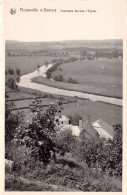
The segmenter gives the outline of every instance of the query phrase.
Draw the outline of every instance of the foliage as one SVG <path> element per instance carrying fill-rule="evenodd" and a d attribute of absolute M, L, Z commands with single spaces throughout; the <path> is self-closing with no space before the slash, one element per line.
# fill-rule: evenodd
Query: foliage
<path fill-rule="evenodd" d="M 52 66 L 52 67 L 47 70 L 46 74 L 48 79 L 52 78 L 51 77 L 52 72 L 54 72 L 58 67 L 59 66 L 64 63 L 72 62 L 76 61 L 76 58 L 73 57 L 65 60 L 62 59 L 56 60 L 51 61 L 55 64 Z"/>
<path fill-rule="evenodd" d="M 78 83 L 76 79 L 73 79 L 70 77 L 69 76 L 68 83 L 72 83 L 77 84 Z"/>
<path fill-rule="evenodd" d="M 5 102 L 5 139 L 6 143 L 11 140 L 14 139 L 14 135 L 16 128 L 19 124 L 23 122 L 23 114 L 18 112 L 19 113 L 14 114 L 12 113 L 11 108 L 15 107 L 14 106 L 14 103 L 13 102 L 9 103 L 10 102 Z"/>
<path fill-rule="evenodd" d="M 16 80 L 17 83 L 21 82 L 20 81 L 20 77 L 17 77 Z"/>
<path fill-rule="evenodd" d="M 15 139 L 18 139 L 21 145 L 23 144 L 24 145 L 29 148 L 30 151 L 32 156 L 37 160 L 44 162 L 45 165 L 47 165 L 52 158 L 55 159 L 56 153 L 57 151 L 58 153 L 58 148 L 56 144 L 55 143 L 56 138 L 55 123 L 55 116 L 58 115 L 58 114 L 62 108 L 62 102 L 59 98 L 59 100 L 57 100 L 55 104 L 50 104 L 50 106 L 44 112 L 43 107 L 40 107 L 40 101 L 36 99 L 35 99 L 30 106 L 32 117 L 32 122 L 29 124 L 24 124 L 18 127 L 15 135 Z"/>
<path fill-rule="evenodd" d="M 19 68 L 17 68 L 15 72 L 16 72 L 17 75 L 20 75 L 21 72 Z"/>
<path fill-rule="evenodd" d="M 72 116 L 70 115 L 68 116 L 70 123 L 70 124 L 75 125 L 77 125 L 78 127 L 79 123 L 79 120 L 82 120 L 82 116 L 78 115 L 80 114 L 76 114 Z"/>
<path fill-rule="evenodd" d="M 64 156 L 66 152 L 70 152 L 72 151 L 74 146 L 75 146 L 76 140 L 76 139 L 73 135 L 72 137 L 72 133 L 70 129 L 69 130 L 67 129 L 60 131 L 57 133 L 56 140 L 57 147 L 60 149 L 62 157 L 63 156 Z"/>
<path fill-rule="evenodd" d="M 13 71 L 10 67 L 8 70 L 8 74 L 10 75 L 14 75 L 14 69 Z"/>
<path fill-rule="evenodd" d="M 6 83 L 7 86 L 11 89 L 16 90 L 18 87 L 14 79 L 15 78 L 9 78 L 7 82 Z"/>
<path fill-rule="evenodd" d="M 54 80 L 57 81 L 63 82 L 62 81 L 64 80 L 63 75 L 57 75 L 59 76 L 55 76 Z"/>
<path fill-rule="evenodd" d="M 78 144 L 77 145 L 77 149 L 78 150 L 74 151 L 75 155 L 78 155 L 80 159 L 85 160 L 85 161 L 89 167 L 94 167 L 92 168 L 98 169 L 103 172 L 103 171 L 108 173 L 109 175 L 114 176 L 122 176 L 122 126 L 120 125 L 116 125 L 114 129 L 115 133 L 115 135 L 113 141 L 109 140 L 110 141 L 102 140 L 95 141 L 80 140 Z"/>

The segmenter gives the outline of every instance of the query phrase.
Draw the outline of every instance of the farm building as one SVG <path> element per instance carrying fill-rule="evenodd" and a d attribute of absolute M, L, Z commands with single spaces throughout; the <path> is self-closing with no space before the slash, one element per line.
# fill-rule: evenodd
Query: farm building
<path fill-rule="evenodd" d="M 99 135 L 98 137 L 98 132 L 93 128 L 89 120 L 88 118 L 88 120 L 84 125 L 82 121 L 83 120 L 79 120 L 79 126 L 72 125 L 68 125 L 68 124 L 63 126 L 60 130 L 61 131 L 71 131 L 72 135 L 75 136 L 80 137 L 82 139 L 88 139 L 90 140 L 94 138 L 94 139 L 98 139 Z"/>
<path fill-rule="evenodd" d="M 111 139 L 112 140 L 114 136 L 114 132 L 113 127 L 103 120 L 101 119 L 98 120 L 92 123 L 92 127 L 97 131 L 101 138 L 105 138 L 106 140 Z"/>
<path fill-rule="evenodd" d="M 79 126 L 74 126 L 76 125 L 69 124 L 69 118 L 68 118 L 65 116 L 57 116 L 55 120 L 56 125 L 59 129 L 61 131 L 71 131 L 72 135 L 75 136 L 80 137 L 82 139 L 87 139 L 92 140 L 94 139 L 105 138 L 106 140 L 111 139 L 112 141 L 114 134 L 114 132 L 113 127 L 106 122 L 104 120 L 100 119 L 92 123 L 90 121 L 90 117 L 88 117 L 88 120 L 84 124 L 82 120 L 79 120 Z"/>
<path fill-rule="evenodd" d="M 81 120 L 79 123 L 80 133 L 80 138 L 85 139 L 89 139 L 90 140 L 94 138 L 94 139 L 98 139 L 99 135 L 98 137 L 98 132 L 92 127 L 92 123 L 91 125 L 89 118 L 85 124 L 83 124 Z"/>
<path fill-rule="evenodd" d="M 63 115 L 64 116 L 59 115 L 61 116 L 56 116 L 55 118 L 55 122 L 56 126 L 61 128 L 65 126 L 65 125 L 69 125 L 69 118 L 67 118 L 67 117 Z"/>
<path fill-rule="evenodd" d="M 70 125 L 66 125 L 59 130 L 61 131 L 71 131 L 71 133 L 73 136 L 77 136 L 77 138 L 80 134 L 80 128 L 78 126 Z"/>

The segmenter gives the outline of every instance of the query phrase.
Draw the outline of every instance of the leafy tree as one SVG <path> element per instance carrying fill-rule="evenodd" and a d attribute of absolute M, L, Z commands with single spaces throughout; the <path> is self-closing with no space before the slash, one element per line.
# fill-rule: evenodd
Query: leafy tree
<path fill-rule="evenodd" d="M 17 77 L 16 80 L 17 83 L 21 82 L 20 81 L 20 77 Z"/>
<path fill-rule="evenodd" d="M 51 77 L 51 73 L 49 69 L 46 73 L 48 79 L 52 78 Z"/>
<path fill-rule="evenodd" d="M 13 71 L 10 67 L 8 70 L 8 74 L 10 75 L 14 75 L 14 69 Z"/>
<path fill-rule="evenodd" d="M 65 153 L 68 152 L 72 152 L 72 151 L 75 147 L 76 139 L 74 135 L 73 137 L 71 130 L 66 128 L 67 129 L 58 132 L 57 134 L 57 138 L 56 140 L 57 146 L 60 150 L 61 151 L 61 155 L 64 156 Z"/>
<path fill-rule="evenodd" d="M 91 141 L 87 140 L 80 140 L 80 141 L 77 145 L 77 150 L 75 151 L 75 155 L 79 156 L 80 159 L 85 160 L 88 166 L 93 168 L 98 169 L 103 172 L 107 172 L 109 175 L 114 176 L 122 176 L 122 126 L 120 125 L 116 125 L 114 128 L 115 133 L 114 138 L 115 139 L 107 141 L 105 140 L 96 140 Z"/>
<path fill-rule="evenodd" d="M 78 83 L 76 79 L 71 79 L 73 78 L 69 77 L 68 82 L 69 83 L 77 84 Z"/>
<path fill-rule="evenodd" d="M 6 84 L 9 88 L 14 90 L 18 88 L 14 79 L 15 78 L 10 78 L 6 83 Z"/>
<path fill-rule="evenodd" d="M 16 74 L 19 75 L 20 75 L 21 72 L 19 68 L 16 69 Z"/>
<path fill-rule="evenodd" d="M 82 116 L 78 115 L 80 114 L 76 114 L 72 116 L 70 115 L 68 116 L 69 120 L 72 125 L 77 125 L 78 127 L 79 123 L 79 120 L 82 120 Z"/>
<path fill-rule="evenodd" d="M 14 140 L 14 135 L 16 128 L 19 124 L 23 122 L 23 114 L 18 112 L 19 113 L 13 114 L 11 110 L 14 106 L 14 103 L 12 102 L 8 103 L 10 102 L 5 102 L 5 140 L 6 144 L 7 142 L 12 140 L 13 138 Z"/>
<path fill-rule="evenodd" d="M 58 79 L 59 81 L 63 81 L 64 79 L 63 80 L 63 75 L 59 75 Z"/>
<path fill-rule="evenodd" d="M 21 145 L 23 144 L 24 145 L 29 148 L 31 154 L 36 160 L 38 159 L 44 163 L 45 165 L 53 158 L 55 161 L 56 153 L 59 152 L 59 148 L 57 147 L 56 140 L 55 120 L 55 116 L 58 115 L 59 112 L 62 108 L 62 102 L 60 99 L 54 104 L 50 104 L 50 105 L 45 112 L 43 109 L 44 108 L 40 106 L 40 101 L 36 99 L 37 100 L 34 100 L 30 106 L 31 112 L 33 116 L 32 118 L 32 122 L 29 124 L 22 124 L 24 125 L 18 127 L 16 132 L 15 135 L 15 139 L 18 139 Z"/>
<path fill-rule="evenodd" d="M 14 79 L 15 78 L 10 78 L 6 83 L 7 86 L 11 89 L 16 90 L 18 87 Z"/>

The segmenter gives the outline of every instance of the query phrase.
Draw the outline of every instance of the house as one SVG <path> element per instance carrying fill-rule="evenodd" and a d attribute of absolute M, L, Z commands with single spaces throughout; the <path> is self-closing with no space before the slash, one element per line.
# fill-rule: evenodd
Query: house
<path fill-rule="evenodd" d="M 103 120 L 101 119 L 98 120 L 92 123 L 92 126 L 97 132 L 101 138 L 105 138 L 106 140 L 110 139 L 113 140 L 114 135 L 114 131 L 113 127 Z"/>
<path fill-rule="evenodd" d="M 80 128 L 78 126 L 70 125 L 66 125 L 59 130 L 61 131 L 71 131 L 71 132 L 73 136 L 77 136 L 77 138 L 80 134 Z"/>
<path fill-rule="evenodd" d="M 80 138 L 81 139 L 90 139 L 88 140 L 98 139 L 99 137 L 98 132 L 93 128 L 91 122 L 90 124 L 90 119 L 88 116 L 88 120 L 87 120 L 85 124 L 84 122 L 84 125 L 82 120 L 79 120 L 79 126 L 70 125 L 66 125 L 61 128 L 60 131 L 71 131 L 72 135 Z"/>
<path fill-rule="evenodd" d="M 88 116 L 88 121 L 87 119 L 86 123 L 83 124 L 82 121 L 79 121 L 80 135 L 79 135 L 81 139 L 86 139 L 91 140 L 100 138 L 99 137 L 98 132 L 93 128 L 91 122 L 90 124 L 90 119 Z"/>
<path fill-rule="evenodd" d="M 114 136 L 114 132 L 113 127 L 103 120 L 101 119 L 98 120 L 93 122 L 93 123 L 90 122 L 90 118 L 88 115 L 88 118 L 86 122 L 84 124 L 82 120 L 79 120 L 79 126 L 74 126 L 76 125 L 69 124 L 69 118 L 65 117 L 66 116 L 61 116 L 58 120 L 60 121 L 58 122 L 56 117 L 57 128 L 58 127 L 60 127 L 60 131 L 71 131 L 72 135 L 80 138 L 81 139 L 95 140 L 99 140 L 101 138 L 105 138 L 107 140 L 111 139 L 112 140 Z"/>
<path fill-rule="evenodd" d="M 54 122 L 56 126 L 61 128 L 67 125 L 69 125 L 69 118 L 65 117 L 67 116 L 61 115 L 63 116 L 60 115 L 59 117 L 59 115 L 55 117 L 55 121 Z"/>

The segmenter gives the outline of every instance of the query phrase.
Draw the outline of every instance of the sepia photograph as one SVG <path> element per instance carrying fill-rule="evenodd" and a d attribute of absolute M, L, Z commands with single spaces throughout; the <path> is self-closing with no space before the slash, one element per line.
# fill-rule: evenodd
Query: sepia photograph
<path fill-rule="evenodd" d="M 123 192 L 123 118 L 123 102 L 124 92 L 123 88 L 124 52 L 124 44 L 125 10 L 126 4 L 124 0 L 77 0 L 73 1 L 43 0 L 16 0 L 3 0 L 3 12 L 4 42 L 5 52 L 4 56 L 5 62 L 5 134 L 4 132 L 5 152 L 4 160 L 5 166 L 5 192 L 35 191 L 56 192 Z"/>

